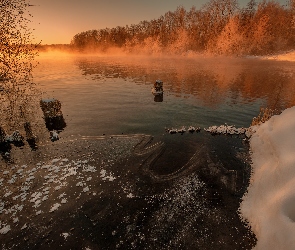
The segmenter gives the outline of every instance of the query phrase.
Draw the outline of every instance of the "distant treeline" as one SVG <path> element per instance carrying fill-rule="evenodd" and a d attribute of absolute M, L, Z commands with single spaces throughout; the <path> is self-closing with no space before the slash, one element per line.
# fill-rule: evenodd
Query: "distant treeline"
<path fill-rule="evenodd" d="M 159 18 L 148 21 L 141 21 L 139 24 L 127 26 L 119 26 L 115 28 L 108 28 L 96 30 L 90 30 L 76 34 L 71 41 L 71 45 L 80 50 L 95 50 L 106 51 L 112 48 L 119 48 L 125 51 L 130 52 L 161 53 L 177 53 L 181 54 L 189 52 L 207 52 L 217 54 L 240 55 L 261 55 L 270 54 L 295 48 L 295 0 L 291 0 L 286 7 L 275 1 L 263 1 L 258 3 L 254 0 L 250 0 L 248 4 L 243 8 L 239 7 L 237 0 L 211 0 L 199 10 L 193 7 L 188 11 L 182 7 L 178 7 L 174 12 L 169 11 Z"/>
<path fill-rule="evenodd" d="M 41 52 L 46 52 L 54 50 L 58 50 L 68 52 L 74 52 L 75 50 L 76 49 L 72 46 L 68 44 L 56 44 L 46 45 L 48 44 L 44 45 L 40 44 L 37 47 L 38 51 Z"/>

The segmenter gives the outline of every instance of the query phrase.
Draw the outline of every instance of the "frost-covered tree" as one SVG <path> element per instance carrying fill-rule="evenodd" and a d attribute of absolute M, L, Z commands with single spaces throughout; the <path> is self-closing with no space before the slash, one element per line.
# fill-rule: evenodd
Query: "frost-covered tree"
<path fill-rule="evenodd" d="M 291 27 L 290 32 L 293 34 L 292 38 L 292 42 L 294 42 L 295 40 L 294 34 L 295 30 L 295 0 L 290 0 L 289 3 L 290 14 L 291 20 Z"/>
<path fill-rule="evenodd" d="M 265 54 L 271 54 L 290 49 L 294 49 L 295 39 L 295 0 L 290 0 L 287 6 L 281 4 L 275 0 L 268 1 L 266 0 L 249 0 L 248 4 L 243 8 L 239 8 L 237 0 L 209 0 L 202 8 L 198 10 L 193 6 L 188 12 L 181 6 L 177 8 L 174 12 L 169 11 L 159 18 L 148 21 L 143 21 L 138 24 L 110 29 L 102 29 L 97 31 L 98 36 L 93 36 L 93 31 L 82 32 L 74 36 L 72 43 L 73 47 L 83 50 L 94 47 L 99 50 L 105 51 L 109 48 L 115 47 L 130 52 L 167 53 L 184 53 L 187 51 L 192 51 L 201 52 L 206 51 L 210 53 L 235 55 L 250 54 L 260 55 Z"/>
<path fill-rule="evenodd" d="M 18 129 L 23 120 L 30 114 L 30 103 L 35 87 L 33 82 L 32 71 L 34 67 L 34 58 L 36 54 L 36 44 L 32 44 L 32 33 L 28 26 L 31 16 L 28 11 L 29 3 L 25 0 L 0 0 L 0 109 L 1 114 L 0 125 L 6 127 L 6 129 L 11 130 Z"/>
<path fill-rule="evenodd" d="M 245 46 L 244 43 L 243 45 L 245 39 L 244 39 L 243 35 L 240 31 L 240 28 L 238 16 L 234 16 L 236 17 L 231 18 L 224 28 L 223 30 L 218 37 L 216 41 L 215 51 L 216 53 L 230 55 L 242 53 Z"/>
<path fill-rule="evenodd" d="M 217 0 L 211 0 L 206 4 L 204 5 L 203 9 L 204 13 L 210 17 L 210 19 L 209 23 L 206 23 L 210 28 L 213 36 L 219 33 L 223 28 L 231 17 L 234 15 L 238 8 L 238 5 L 236 0 L 227 0 L 223 1 Z"/>

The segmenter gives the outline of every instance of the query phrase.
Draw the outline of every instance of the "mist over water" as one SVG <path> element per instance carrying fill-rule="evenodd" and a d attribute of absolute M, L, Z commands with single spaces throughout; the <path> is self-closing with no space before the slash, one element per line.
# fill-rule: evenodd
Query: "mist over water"
<path fill-rule="evenodd" d="M 236 58 L 203 56 L 185 57 L 168 56 L 164 57 L 108 55 L 79 55 L 63 54 L 59 56 L 50 53 L 41 55 L 39 68 L 35 71 L 35 81 L 39 83 L 44 92 L 43 98 L 56 98 L 62 102 L 62 110 L 66 115 L 67 127 L 60 135 L 64 138 L 70 138 L 74 135 L 93 136 L 125 134 L 146 134 L 154 136 L 156 141 L 164 141 L 168 147 L 160 160 L 156 164 L 160 172 L 172 172 L 178 168 L 192 156 L 197 148 L 204 144 L 209 145 L 214 144 L 211 137 L 203 131 L 198 134 L 170 135 L 164 130 L 168 128 L 177 128 L 193 126 L 204 128 L 215 125 L 229 124 L 238 127 L 250 127 L 253 117 L 257 116 L 261 107 L 265 107 L 280 111 L 294 105 L 294 63 L 285 61 L 277 62 L 252 58 Z M 160 78 L 164 83 L 164 95 L 159 99 L 151 94 L 153 83 Z"/>
<path fill-rule="evenodd" d="M 91 55 L 65 56 L 53 61 L 47 57 L 40 58 L 40 67 L 36 70 L 34 79 L 48 92 L 48 96 L 52 95 L 63 101 L 63 108 L 73 116 L 76 123 L 89 113 L 88 121 L 98 121 L 94 124 L 90 122 L 81 126 L 96 127 L 98 133 L 101 134 L 113 129 L 113 133 L 136 132 L 152 132 L 160 135 L 165 127 L 175 127 L 183 125 L 198 125 L 203 127 L 227 123 L 247 127 L 251 124 L 252 118 L 258 114 L 261 106 L 281 110 L 294 105 L 294 76 L 293 72 L 294 64 L 286 61 L 276 62 L 267 60 L 240 58 L 206 57 L 202 56 L 193 58 L 181 57 L 110 56 L 105 55 L 99 56 Z M 164 94 L 162 102 L 155 102 L 151 90 L 153 83 L 160 78 L 164 83 Z M 113 117 L 117 117 L 120 124 L 113 124 Z M 140 126 L 134 125 L 140 121 Z M 86 129 L 87 133 L 92 130 Z"/>
<path fill-rule="evenodd" d="M 0 240 L 2 249 L 37 249 L 46 248 L 71 249 L 77 246 L 87 249 L 250 249 L 255 246 L 256 239 L 251 229 L 241 221 L 238 212 L 241 199 L 249 184 L 251 170 L 248 139 L 243 134 L 219 135 L 207 132 L 206 128 L 215 125 L 232 125 L 242 129 L 249 126 L 263 106 L 270 115 L 295 105 L 294 52 L 274 55 L 294 48 L 294 1 L 283 7 L 274 1 L 257 3 L 251 0 L 245 8 L 240 8 L 235 0 L 211 0 L 199 10 L 193 8 L 188 11 L 181 7 L 156 19 L 129 26 L 82 32 L 74 36 L 70 45 L 40 46 L 39 66 L 34 69 L 35 46 L 29 47 L 20 39 L 27 61 L 18 58 L 19 48 L 12 43 L 11 48 L 4 55 L 12 61 L 2 63 L 4 71 L 0 76 L 0 102 L 1 106 L 0 135 Z M 186 130 L 191 126 L 198 128 L 194 132 Z M 24 12 L 20 11 L 14 17 L 20 16 L 20 21 Z M 10 67 L 18 57 L 16 68 Z M 8 14 L 7 25 L 11 19 Z"/>
<path fill-rule="evenodd" d="M 68 184 L 61 188 L 52 186 L 48 195 L 63 195 L 71 200 L 78 209 L 74 211 L 50 198 L 42 210 L 46 218 L 55 218 L 72 237 L 63 244 L 70 247 L 78 242 L 84 246 L 91 243 L 93 247 L 114 248 L 170 249 L 191 248 L 232 249 L 236 247 L 250 249 L 255 245 L 255 237 L 241 221 L 237 213 L 240 200 L 248 185 L 250 173 L 248 146 L 239 136 L 213 136 L 202 129 L 214 125 L 229 124 L 238 127 L 248 127 L 253 119 L 259 112 L 261 106 L 281 110 L 294 105 L 294 61 L 263 60 L 259 58 L 238 58 L 201 56 L 153 56 L 106 54 L 72 54 L 52 52 L 39 54 L 39 65 L 34 72 L 34 80 L 42 91 L 35 94 L 36 100 L 53 98 L 59 100 L 66 125 L 59 133 L 60 138 L 58 142 L 49 143 L 49 133 L 45 126 L 41 109 L 36 108 L 33 124 L 34 131 L 39 137 L 39 150 L 30 152 L 25 144 L 22 149 L 12 147 L 11 154 L 19 164 L 26 162 L 32 170 L 40 168 L 39 178 L 48 177 L 46 167 L 48 163 L 60 179 L 68 178 Z M 34 213 L 28 213 L 27 220 L 21 222 L 30 224 L 33 229 L 41 228 L 55 231 L 56 225 L 43 226 Z M 178 128 L 191 126 L 202 127 L 199 133 L 168 134 L 164 128 Z M 160 98 L 154 96 L 151 90 L 156 79 L 163 80 L 164 95 Z M 82 163 L 83 169 L 67 178 L 58 169 L 77 165 Z M 61 232 L 46 235 L 50 246 L 58 244 L 56 240 Z M 40 244 L 41 235 L 37 234 L 29 247 Z M 2 195 L 9 194 L 6 185 Z M 14 239 L 4 238 L 9 245 Z M 12 236 L 18 232 L 11 226 Z M 32 234 L 29 228 L 23 235 Z M 56 209 L 54 214 L 45 211 Z M 4 157 L 0 164 L 14 164 L 4 162 Z M 80 184 L 84 191 L 79 193 Z M 38 190 L 30 191 L 33 196 Z M 99 195 L 92 198 L 92 192 Z M 19 172 L 18 165 L 14 170 Z M 75 231 L 69 231 L 74 226 Z"/>
<path fill-rule="evenodd" d="M 99 51 L 120 50 L 126 53 L 143 53 L 151 55 L 172 54 L 185 55 L 199 53 L 206 53 L 218 55 L 267 55 L 289 50 L 294 48 L 294 20 L 295 6 L 293 1 L 289 1 L 285 6 L 276 1 L 258 1 L 251 0 L 243 7 L 239 6 L 238 1 L 234 0 L 220 1 L 222 0 L 209 0 L 202 8 L 198 9 L 193 6 L 190 10 L 186 10 L 184 7 L 180 6 L 174 11 L 168 11 L 158 18 L 151 20 L 142 20 L 140 23 L 131 25 L 112 27 L 96 30 L 87 30 L 74 35 L 71 44 L 74 48 L 80 51 L 94 50 Z"/>

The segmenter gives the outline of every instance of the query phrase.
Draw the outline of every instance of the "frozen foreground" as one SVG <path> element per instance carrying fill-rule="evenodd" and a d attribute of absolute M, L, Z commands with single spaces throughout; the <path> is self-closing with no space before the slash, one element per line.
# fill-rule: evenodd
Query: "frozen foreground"
<path fill-rule="evenodd" d="M 242 142 L 236 138 L 225 136 L 212 136 L 206 132 L 206 137 L 213 146 L 201 142 L 185 161 L 182 157 L 176 158 L 178 167 L 174 169 L 172 163 L 165 158 L 165 153 L 175 146 L 169 147 L 168 143 L 158 141 L 149 135 L 120 135 L 71 138 L 54 142 L 49 141 L 39 146 L 37 150 L 31 150 L 27 144 L 22 148 L 12 146 L 10 154 L 2 153 L 0 160 L 0 249 L 7 249 L 162 249 L 251 249 L 257 241 L 252 233 L 241 221 L 237 213 L 242 195 L 248 182 L 250 166 L 244 162 L 243 154 L 248 151 L 241 149 Z M 173 139 L 195 136 L 196 140 L 201 140 L 200 133 L 168 136 Z"/>
<path fill-rule="evenodd" d="M 295 125 L 295 107 L 285 110 L 280 116 L 274 116 L 268 121 L 260 126 L 251 139 L 250 143 L 252 152 L 252 165 L 253 171 L 248 192 L 244 197 L 240 207 L 242 216 L 248 221 L 258 240 L 255 249 L 295 249 L 295 181 L 295 135 L 294 131 Z"/>

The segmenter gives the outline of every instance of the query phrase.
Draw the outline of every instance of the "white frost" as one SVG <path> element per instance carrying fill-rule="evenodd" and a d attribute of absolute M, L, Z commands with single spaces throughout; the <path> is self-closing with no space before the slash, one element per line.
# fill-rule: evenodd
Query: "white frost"
<path fill-rule="evenodd" d="M 11 230 L 10 225 L 7 225 L 0 230 L 0 234 L 5 234 Z"/>
<path fill-rule="evenodd" d="M 49 212 L 53 212 L 57 210 L 61 205 L 59 203 L 55 203 L 51 208 Z"/>
<path fill-rule="evenodd" d="M 62 233 L 61 236 L 63 236 L 66 241 L 67 237 L 71 234 L 67 233 Z"/>
<path fill-rule="evenodd" d="M 61 201 L 62 205 L 63 204 L 67 202 L 67 199 L 63 198 Z"/>
<path fill-rule="evenodd" d="M 11 195 L 13 193 L 10 191 L 6 193 L 5 192 L 4 197 L 7 197 Z"/>
<path fill-rule="evenodd" d="M 127 198 L 134 198 L 134 195 L 131 193 L 130 192 L 127 196 Z"/>
<path fill-rule="evenodd" d="M 105 177 L 106 175 L 106 170 L 102 169 L 100 172 L 101 176 L 100 174 L 100 177 Z"/>
<path fill-rule="evenodd" d="M 57 162 L 61 159 L 58 158 L 54 159 L 50 162 L 55 163 Z"/>

